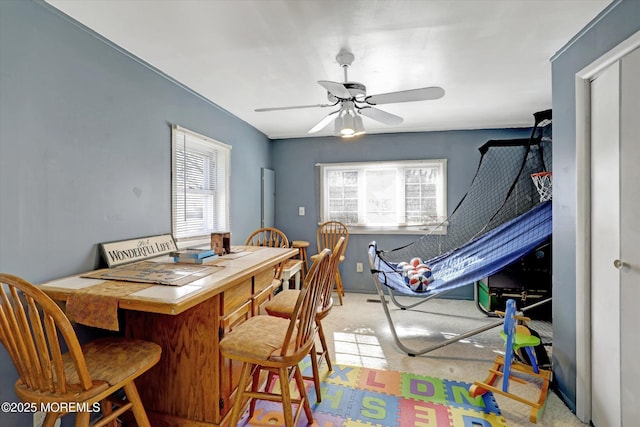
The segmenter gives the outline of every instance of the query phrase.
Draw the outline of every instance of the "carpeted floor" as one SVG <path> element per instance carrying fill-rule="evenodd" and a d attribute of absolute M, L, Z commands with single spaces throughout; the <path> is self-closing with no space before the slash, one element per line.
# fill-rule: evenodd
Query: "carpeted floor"
<path fill-rule="evenodd" d="M 333 361 L 338 364 L 418 374 L 467 383 L 485 379 L 496 355 L 503 353 L 504 342 L 499 335 L 499 328 L 492 329 L 421 356 L 411 357 L 399 350 L 395 345 L 380 302 L 371 302 L 376 296 L 369 294 L 347 293 L 342 306 L 337 304 L 323 323 Z M 477 327 L 491 320 L 477 310 L 473 301 L 435 299 L 424 305 L 411 310 L 391 309 L 398 333 L 407 345 L 419 348 L 426 346 Z M 493 395 L 509 427 L 529 427 L 533 426 L 556 427 L 588 427 L 588 424 L 581 423 L 555 392 L 549 391 L 544 412 L 536 425 L 529 421 L 529 407 L 517 401 L 498 395 Z M 540 334 L 545 342 L 553 342 L 552 329 L 550 322 L 535 322 L 530 323 Z M 537 396 L 538 389 L 515 385 L 514 390 L 531 399 Z M 552 347 L 546 348 L 550 354 Z"/>
<path fill-rule="evenodd" d="M 309 383 L 308 392 L 314 415 L 314 425 L 325 427 L 332 426 L 343 426 L 392 427 L 404 425 L 472 427 L 491 427 L 506 426 L 506 422 L 490 392 L 476 398 L 469 397 L 468 390 L 469 384 L 461 382 L 415 374 L 345 365 L 335 365 L 332 373 L 323 372 L 323 381 L 321 386 L 322 402 L 314 404 L 316 397 L 313 385 Z M 260 401 L 252 418 L 247 421 L 248 413 L 239 425 L 244 426 L 260 426 L 283 425 L 283 419 L 280 404 Z M 307 420 L 303 413 L 297 426 L 307 426 Z M 310 374 L 310 364 L 306 361 L 304 375 Z"/>

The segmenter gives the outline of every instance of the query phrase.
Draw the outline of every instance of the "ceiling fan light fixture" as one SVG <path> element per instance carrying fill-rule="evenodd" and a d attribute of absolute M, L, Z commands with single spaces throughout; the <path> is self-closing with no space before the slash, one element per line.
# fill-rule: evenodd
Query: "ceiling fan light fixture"
<path fill-rule="evenodd" d="M 355 130 L 354 119 L 353 115 L 348 111 L 344 116 L 342 119 L 342 125 L 340 129 L 340 133 L 342 136 L 349 135 L 347 136 L 353 135 L 355 134 Z"/>

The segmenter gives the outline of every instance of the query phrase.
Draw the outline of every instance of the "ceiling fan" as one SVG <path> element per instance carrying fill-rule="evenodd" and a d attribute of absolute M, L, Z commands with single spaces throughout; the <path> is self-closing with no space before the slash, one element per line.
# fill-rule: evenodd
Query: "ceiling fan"
<path fill-rule="evenodd" d="M 387 125 L 397 125 L 403 122 L 403 118 L 376 108 L 376 105 L 439 99 L 444 96 L 445 92 L 441 87 L 429 87 L 372 95 L 366 95 L 366 86 L 361 83 L 348 80 L 347 70 L 354 60 L 354 55 L 349 51 L 341 50 L 336 57 L 338 63 L 344 70 L 344 83 L 322 80 L 317 83 L 327 90 L 328 104 L 318 104 L 283 107 L 259 108 L 254 111 L 261 112 L 309 108 L 317 108 L 338 107 L 338 109 L 331 112 L 307 132 L 316 133 L 326 127 L 331 121 L 335 119 L 336 134 L 347 138 L 365 133 L 361 116 L 365 116 Z"/>

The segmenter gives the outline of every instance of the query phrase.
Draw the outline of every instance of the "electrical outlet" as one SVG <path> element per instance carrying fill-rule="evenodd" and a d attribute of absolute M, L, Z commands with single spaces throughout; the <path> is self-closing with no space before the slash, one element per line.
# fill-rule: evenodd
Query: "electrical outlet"
<path fill-rule="evenodd" d="M 300 216 L 304 216 L 305 214 L 305 207 L 299 207 L 298 210 L 298 215 Z"/>
<path fill-rule="evenodd" d="M 363 272 L 363 263 L 356 263 L 356 272 L 360 272 L 359 273 Z"/>

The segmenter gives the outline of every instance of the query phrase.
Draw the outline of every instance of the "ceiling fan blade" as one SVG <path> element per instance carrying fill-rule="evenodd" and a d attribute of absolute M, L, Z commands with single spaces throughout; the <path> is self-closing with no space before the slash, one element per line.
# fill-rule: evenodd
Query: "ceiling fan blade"
<path fill-rule="evenodd" d="M 322 104 L 306 105 L 296 106 L 280 107 L 260 108 L 253 110 L 256 112 L 266 112 L 270 111 L 289 110 L 295 109 L 318 108 L 331 107 L 337 104 L 335 103 L 333 104 Z"/>
<path fill-rule="evenodd" d="M 334 119 L 334 115 L 340 111 L 341 110 L 339 110 L 330 113 L 326 116 L 312 128 L 307 132 L 309 133 L 313 133 L 317 132 L 321 130 L 325 127 Z"/>
<path fill-rule="evenodd" d="M 413 89 L 369 96 L 365 100 L 365 102 L 371 105 L 376 105 L 394 103 L 409 102 L 438 99 L 444 97 L 445 91 L 440 87 L 427 87 L 425 88 Z"/>
<path fill-rule="evenodd" d="M 349 99 L 353 97 L 346 87 L 345 87 L 343 83 L 322 80 L 317 82 L 322 86 L 329 92 L 335 96 L 342 99 Z"/>
<path fill-rule="evenodd" d="M 377 121 L 387 125 L 398 125 L 403 122 L 403 118 L 376 108 L 374 107 L 363 107 L 359 109 L 360 114 Z"/>

